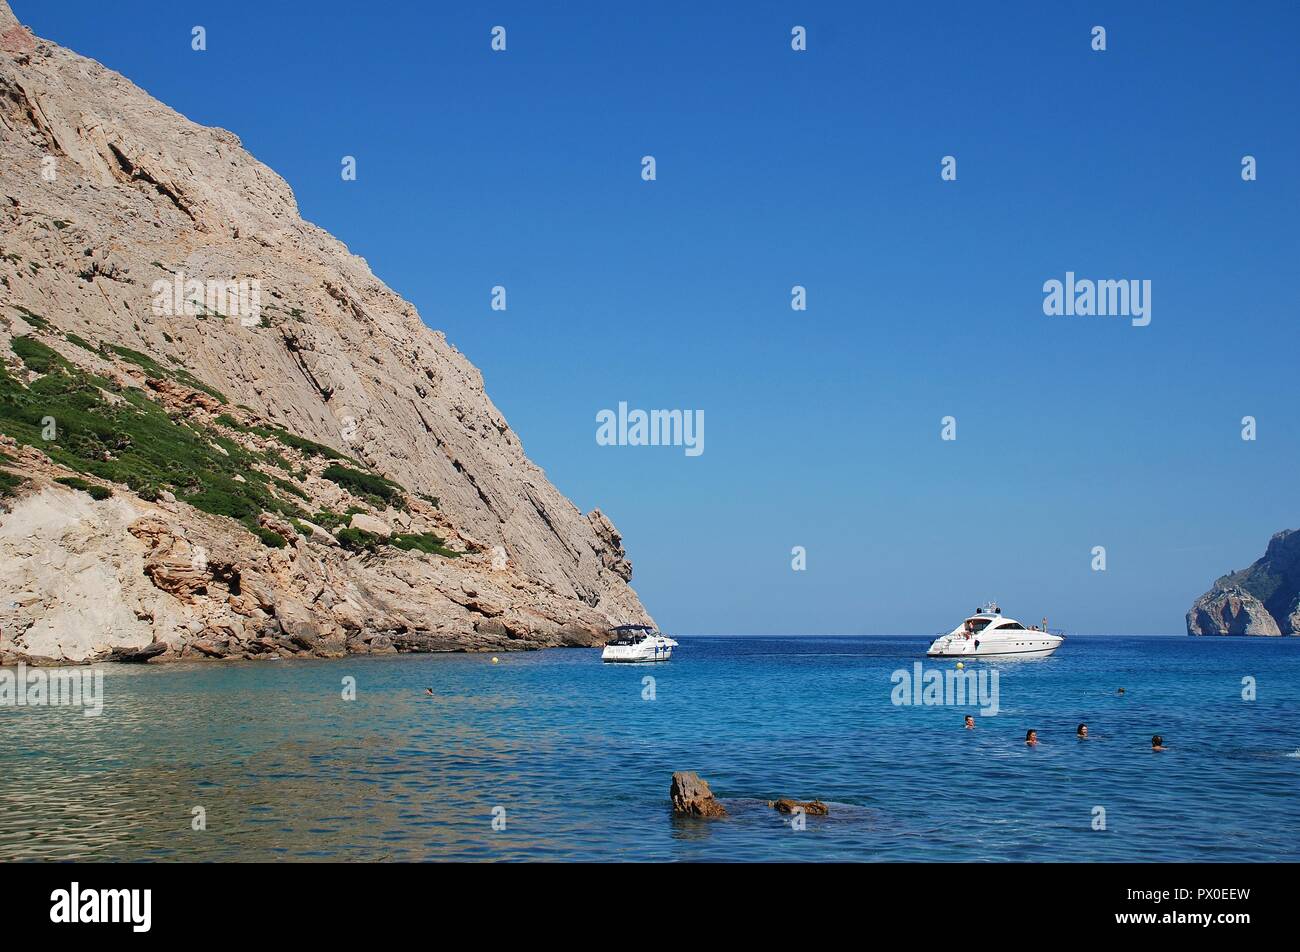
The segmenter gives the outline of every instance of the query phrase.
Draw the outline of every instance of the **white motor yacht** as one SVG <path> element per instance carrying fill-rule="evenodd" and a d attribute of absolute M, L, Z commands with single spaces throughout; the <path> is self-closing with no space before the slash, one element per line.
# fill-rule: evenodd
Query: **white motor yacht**
<path fill-rule="evenodd" d="M 668 661 L 678 643 L 651 626 L 641 625 L 625 625 L 610 629 L 608 633 L 615 637 L 605 645 L 602 654 L 602 661 L 628 663 Z"/>
<path fill-rule="evenodd" d="M 1063 633 L 1048 631 L 1045 618 L 1041 627 L 1027 627 L 1015 620 L 1002 615 L 1001 610 L 996 603 L 988 603 L 949 633 L 938 638 L 932 643 L 927 653 L 928 657 L 958 657 L 1029 656 L 1046 657 L 1055 651 L 1064 639 Z"/>

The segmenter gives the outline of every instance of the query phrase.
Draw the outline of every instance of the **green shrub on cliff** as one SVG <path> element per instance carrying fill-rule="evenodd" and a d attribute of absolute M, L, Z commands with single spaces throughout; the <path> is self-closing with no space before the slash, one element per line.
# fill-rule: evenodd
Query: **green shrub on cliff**
<path fill-rule="evenodd" d="M 146 391 L 82 371 L 40 341 L 23 336 L 14 340 L 12 347 L 27 367 L 43 375 L 27 385 L 0 368 L 0 432 L 34 447 L 73 471 L 127 486 L 143 498 L 156 501 L 164 489 L 203 512 L 240 521 L 265 544 L 279 549 L 288 543 L 282 536 L 257 524 L 262 512 L 277 513 L 302 532 L 309 533 L 298 520 L 310 518 L 295 500 L 309 501 L 310 497 L 295 481 L 262 473 L 258 467 L 269 459 L 266 451 L 251 451 L 227 435 L 231 429 L 268 436 L 301 452 L 330 459 L 322 475 L 376 506 L 404 505 L 404 490 L 400 484 L 342 462 L 357 462 L 325 446 L 276 428 L 244 426 L 227 413 L 218 417 L 219 429 L 188 419 L 179 411 L 168 412 Z M 383 546 L 452 558 L 458 557 L 436 533 L 402 533 L 387 539 L 347 526 L 351 516 L 366 509 L 354 505 L 341 514 L 324 510 L 309 519 L 336 532 L 340 544 L 354 552 L 374 551 Z M 111 344 L 104 349 L 145 369 L 152 376 L 169 375 L 154 358 Z M 111 494 L 111 489 L 71 476 L 62 482 L 102 499 Z M 11 493 L 22 479 L 0 473 L 0 492 Z M 282 458 L 271 461 L 292 474 L 291 466 Z"/>
<path fill-rule="evenodd" d="M 65 477 L 55 480 L 59 483 L 89 494 L 94 500 L 102 500 L 108 498 L 112 495 L 112 491 L 108 488 L 89 482 L 78 477 Z"/>
<path fill-rule="evenodd" d="M 258 525 L 248 527 L 268 548 L 284 548 L 287 544 L 286 540 L 278 533 L 265 527 Z"/>
<path fill-rule="evenodd" d="M 304 455 L 318 457 L 334 461 L 351 463 L 356 466 L 364 466 L 359 461 L 328 446 L 298 435 L 278 427 L 262 425 L 244 425 L 229 414 L 223 413 L 217 417 L 217 422 L 223 425 L 239 431 L 277 440 L 286 446 L 297 450 Z M 289 469 L 289 465 L 281 458 L 270 460 L 282 468 Z"/>
<path fill-rule="evenodd" d="M 342 547 L 353 552 L 374 552 L 383 542 L 382 537 L 366 531 L 349 527 L 345 527 L 335 532 L 335 537 Z"/>
<path fill-rule="evenodd" d="M 324 469 L 322 476 L 353 493 L 364 498 L 374 498 L 382 504 L 398 504 L 402 502 L 404 490 L 400 485 L 382 477 L 336 464 L 331 464 Z"/>
<path fill-rule="evenodd" d="M 2 470 L 0 470 L 0 497 L 11 496 L 24 481 L 22 478 Z"/>
<path fill-rule="evenodd" d="M 444 546 L 445 540 L 433 533 L 421 533 L 417 534 L 395 534 L 387 540 L 388 544 L 399 549 L 420 551 L 429 554 L 434 554 L 449 558 L 457 558 L 461 554 Z"/>
<path fill-rule="evenodd" d="M 27 387 L 7 374 L 0 373 L 0 431 L 47 454 L 51 459 L 75 471 L 126 485 L 146 498 L 156 498 L 160 488 L 168 488 L 185 501 L 206 512 L 252 522 L 262 510 L 290 517 L 306 515 L 300 507 L 276 497 L 269 487 L 269 478 L 254 467 L 256 456 L 212 430 L 171 416 L 145 393 L 78 370 L 40 343 L 22 337 L 14 341 L 15 350 L 30 367 L 33 362 L 47 373 Z M 121 398 L 120 402 L 108 399 L 105 392 Z"/>
<path fill-rule="evenodd" d="M 287 480 L 279 478 L 273 478 L 274 485 L 283 490 L 304 500 L 310 501 L 309 495 L 297 485 Z"/>
<path fill-rule="evenodd" d="M 72 365 L 54 350 L 31 336 L 21 336 L 11 341 L 11 348 L 29 370 L 39 374 L 47 374 L 58 368 L 68 368 Z"/>
<path fill-rule="evenodd" d="M 229 402 L 225 395 L 201 381 L 185 368 L 170 370 L 162 366 L 154 358 L 125 346 L 107 343 L 101 345 L 104 352 L 110 353 L 141 368 L 152 377 L 164 379 L 172 379 L 190 388 L 203 392 L 225 404 Z"/>
<path fill-rule="evenodd" d="M 53 329 L 48 320 L 42 316 L 22 306 L 14 305 L 14 309 L 22 316 L 26 323 L 40 330 L 48 332 Z"/>

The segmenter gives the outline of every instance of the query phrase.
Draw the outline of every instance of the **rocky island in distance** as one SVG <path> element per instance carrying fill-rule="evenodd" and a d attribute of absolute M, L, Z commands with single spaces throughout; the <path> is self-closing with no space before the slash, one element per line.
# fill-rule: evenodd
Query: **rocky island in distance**
<path fill-rule="evenodd" d="M 1271 538 L 1264 556 L 1245 569 L 1227 574 L 1218 579 L 1210 590 L 1196 600 L 1185 617 L 1188 635 L 1230 635 L 1267 636 L 1300 635 L 1300 530 L 1282 530 Z"/>

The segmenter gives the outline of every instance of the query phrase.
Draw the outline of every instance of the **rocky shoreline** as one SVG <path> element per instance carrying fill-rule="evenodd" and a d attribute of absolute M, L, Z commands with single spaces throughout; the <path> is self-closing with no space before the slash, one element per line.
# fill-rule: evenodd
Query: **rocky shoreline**
<path fill-rule="evenodd" d="M 0 519 L 0 556 L 9 570 L 0 582 L 0 664 L 63 665 L 102 661 L 159 663 L 190 660 L 267 660 L 300 657 L 333 658 L 356 654 L 474 651 L 504 652 L 563 646 L 602 645 L 609 622 L 603 614 L 524 578 L 441 526 L 434 511 L 422 515 L 459 554 L 455 559 L 387 547 L 349 552 L 324 528 L 304 534 L 270 517 L 263 524 L 287 536 L 284 546 L 272 549 L 242 526 L 166 498 L 153 503 L 119 490 L 102 500 L 54 481 L 59 470 L 53 463 L 33 461 L 27 451 L 24 495 L 5 501 L 11 510 Z"/>

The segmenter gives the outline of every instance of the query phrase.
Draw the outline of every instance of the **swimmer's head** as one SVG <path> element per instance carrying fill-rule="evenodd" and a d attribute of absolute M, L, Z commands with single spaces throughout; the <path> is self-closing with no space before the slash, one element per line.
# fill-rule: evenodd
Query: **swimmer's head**
<path fill-rule="evenodd" d="M 975 727 L 975 721 L 973 716 L 968 714 L 964 719 L 964 723 L 967 728 Z"/>
<path fill-rule="evenodd" d="M 1033 744 L 1037 743 L 1037 731 L 1033 729 L 1027 731 L 1025 742 L 1028 744 Z"/>
<path fill-rule="evenodd" d="M 1088 737 L 1088 728 L 1086 723 L 1079 723 L 1077 730 L 1077 736 L 1082 737 Z"/>
<path fill-rule="evenodd" d="M 1157 734 L 1152 736 L 1152 747 L 1155 748 L 1163 747 L 1163 737 Z"/>

